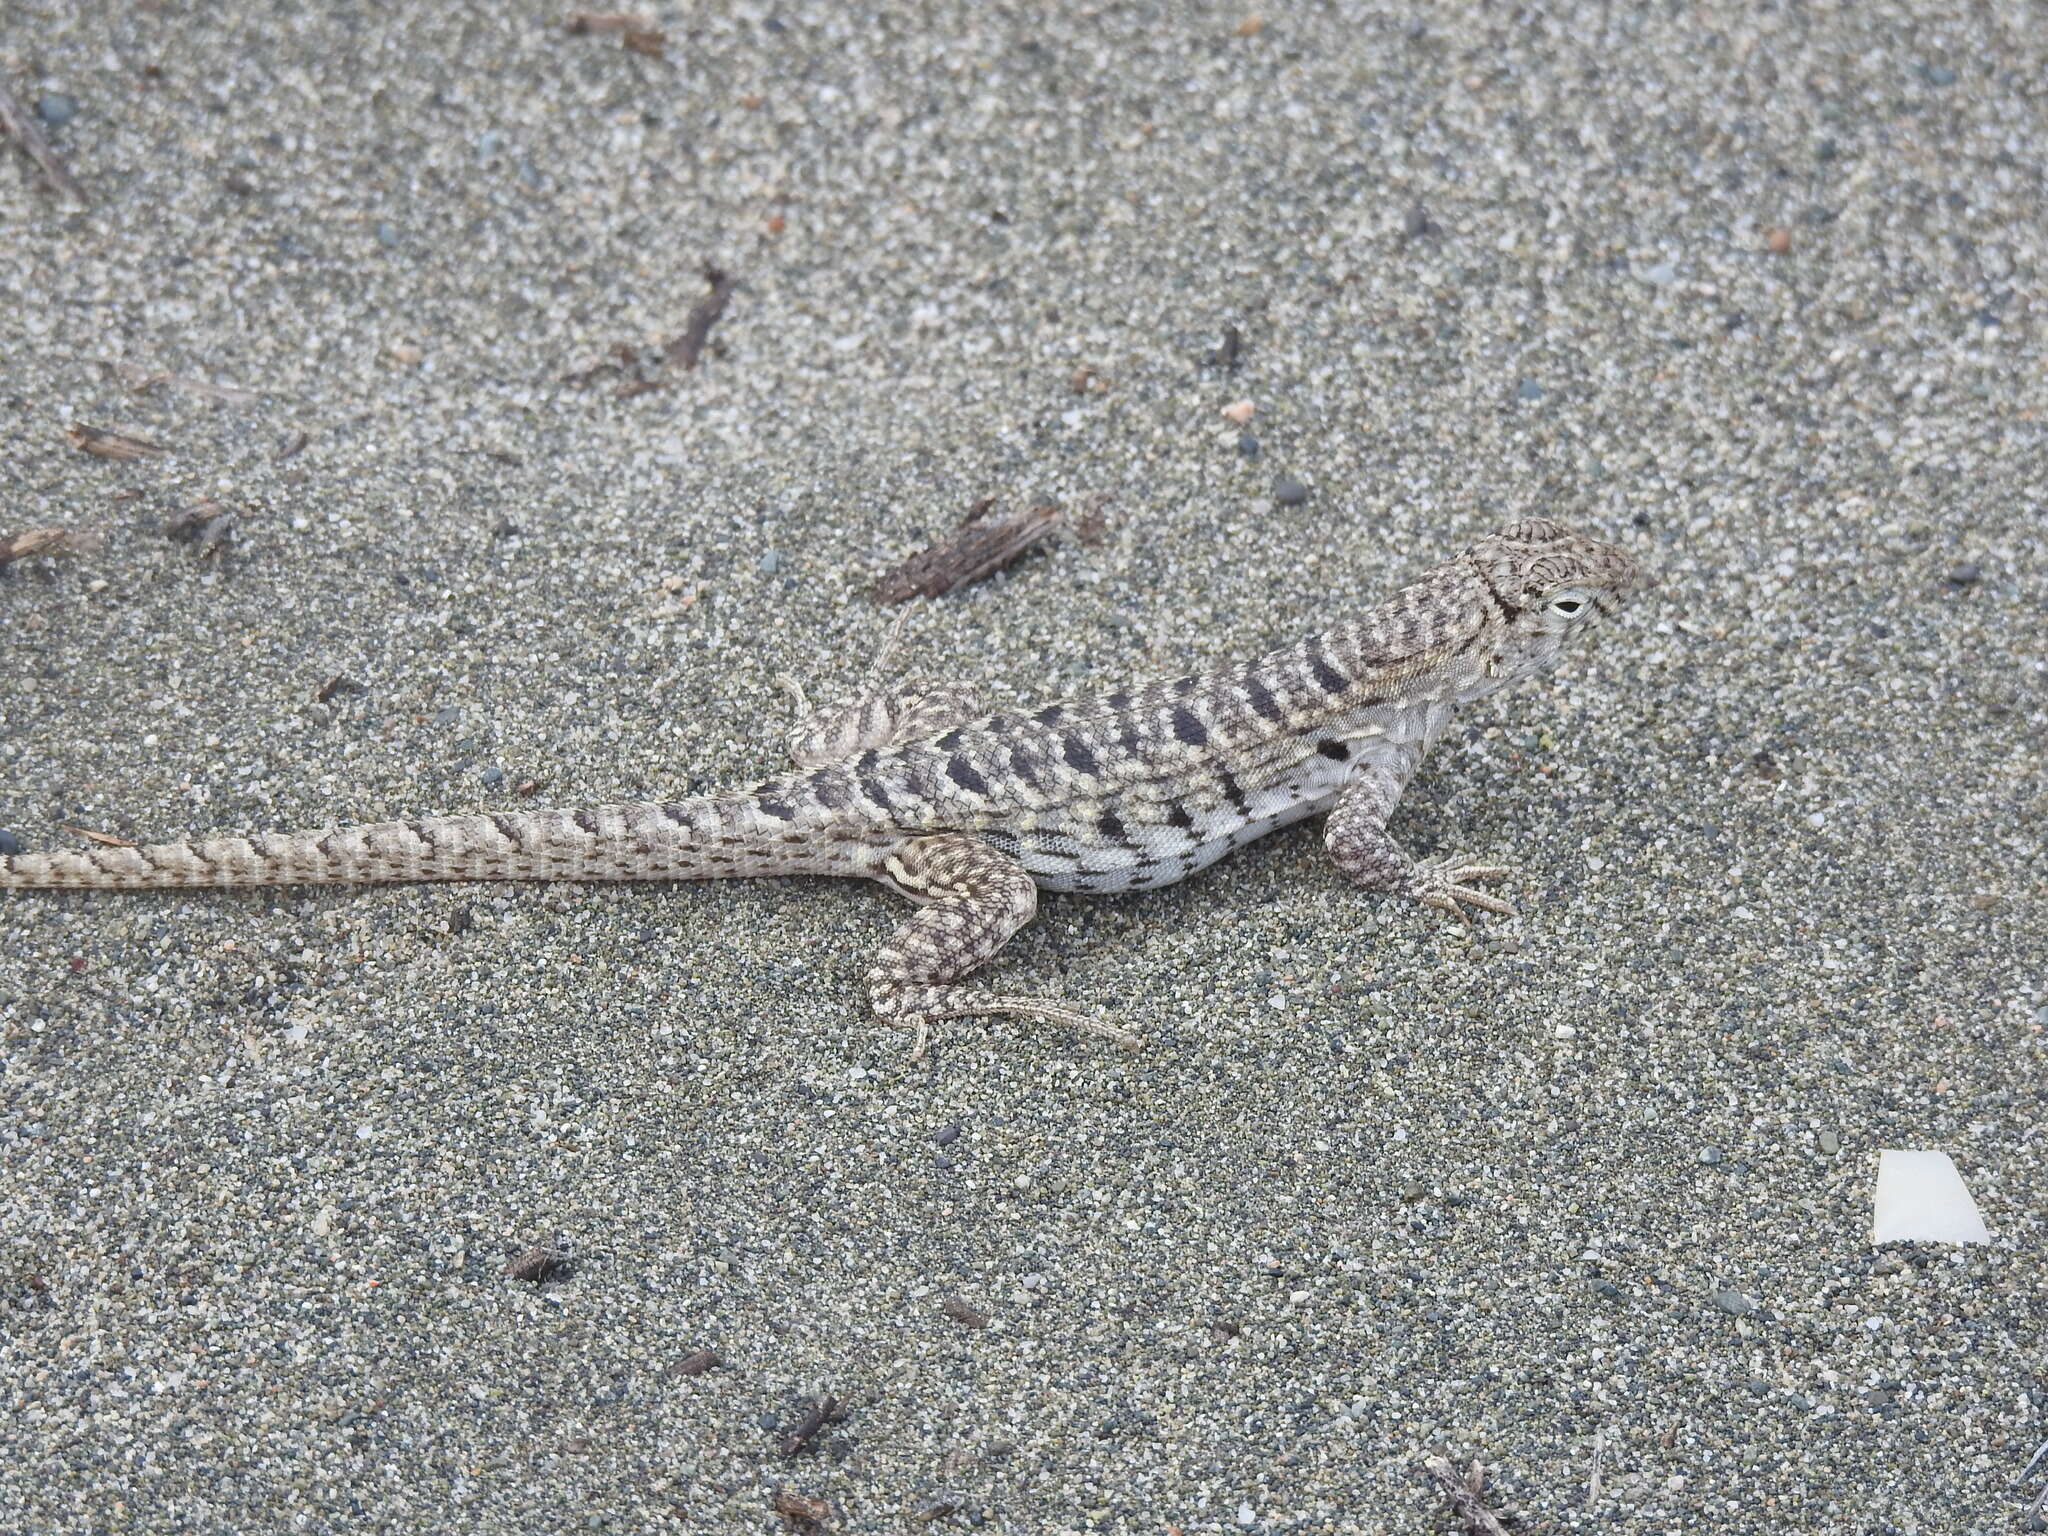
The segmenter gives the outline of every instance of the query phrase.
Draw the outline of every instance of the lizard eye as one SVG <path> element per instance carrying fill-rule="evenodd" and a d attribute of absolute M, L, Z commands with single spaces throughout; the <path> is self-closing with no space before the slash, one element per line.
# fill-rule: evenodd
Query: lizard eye
<path fill-rule="evenodd" d="M 1584 594 L 1574 591 L 1568 591 L 1553 598 L 1549 604 L 1551 611 L 1562 616 L 1571 617 L 1578 615 L 1587 605 L 1588 600 Z"/>

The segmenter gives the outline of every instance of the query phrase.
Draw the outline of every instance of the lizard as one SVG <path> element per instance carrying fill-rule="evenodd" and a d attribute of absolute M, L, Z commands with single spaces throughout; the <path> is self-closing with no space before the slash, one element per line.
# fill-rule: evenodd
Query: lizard
<path fill-rule="evenodd" d="M 876 952 L 865 982 L 874 1015 L 915 1032 L 912 1060 L 922 1058 L 934 1023 L 964 1016 L 1021 1014 L 1137 1045 L 1137 1037 L 1054 999 L 986 992 L 959 984 L 1035 917 L 1039 890 L 1102 894 L 1165 887 L 1269 832 L 1327 811 L 1323 842 L 1338 871 L 1354 884 L 1471 922 L 1471 911 L 1508 916 L 1511 906 L 1473 885 L 1510 875 L 1509 867 L 1457 857 L 1413 860 L 1387 831 L 1398 800 L 1457 708 L 1548 668 L 1577 634 L 1610 617 L 1654 578 L 1625 550 L 1548 519 L 1530 517 L 1483 538 L 1383 601 L 1306 639 L 1243 664 L 1027 709 L 984 711 L 966 685 L 884 684 L 887 643 L 858 692 L 816 709 L 787 677 L 798 715 L 787 739 L 796 769 L 745 790 L 676 800 L 454 816 L 0 857 L 0 890 L 286 886 L 419 881 L 648 881 L 803 875 L 871 878 L 918 905 Z"/>

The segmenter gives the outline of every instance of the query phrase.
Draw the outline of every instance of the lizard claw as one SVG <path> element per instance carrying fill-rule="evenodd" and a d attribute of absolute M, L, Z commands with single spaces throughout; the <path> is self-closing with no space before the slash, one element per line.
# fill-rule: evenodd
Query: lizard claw
<path fill-rule="evenodd" d="M 1469 927 L 1474 922 L 1466 907 L 1499 916 L 1512 916 L 1516 911 L 1510 904 L 1471 888 L 1466 881 L 1504 879 L 1513 872 L 1509 866 L 1473 864 L 1457 857 L 1415 865 L 1409 877 L 1405 894 L 1420 904 L 1453 916 Z"/>

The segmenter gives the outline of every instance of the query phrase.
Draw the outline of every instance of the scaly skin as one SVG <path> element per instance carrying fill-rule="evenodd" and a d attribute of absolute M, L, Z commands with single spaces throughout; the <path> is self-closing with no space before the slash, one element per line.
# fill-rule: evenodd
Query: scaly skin
<path fill-rule="evenodd" d="M 1037 890 L 1110 892 L 1170 885 L 1265 832 L 1327 810 L 1326 846 L 1352 882 L 1456 915 L 1511 910 L 1469 883 L 1507 875 L 1500 865 L 1411 861 L 1385 830 L 1401 794 L 1456 707 L 1546 668 L 1575 633 L 1613 614 L 1649 580 L 1628 553 L 1546 520 L 1527 520 L 1492 535 L 1361 615 L 1247 664 L 1025 711 L 984 714 L 962 689 L 884 688 L 875 677 L 858 696 L 809 712 L 791 739 L 799 771 L 740 792 L 684 800 L 403 821 L 335 829 L 0 857 L 0 890 L 333 884 L 441 880 L 665 880 L 807 874 L 874 878 L 921 905 L 880 950 L 868 978 L 875 1013 L 917 1031 L 919 1055 L 933 1021 L 981 1012 L 1037 1015 L 1135 1044 L 1130 1036 L 1045 999 L 987 995 L 957 985 L 1035 915 Z"/>

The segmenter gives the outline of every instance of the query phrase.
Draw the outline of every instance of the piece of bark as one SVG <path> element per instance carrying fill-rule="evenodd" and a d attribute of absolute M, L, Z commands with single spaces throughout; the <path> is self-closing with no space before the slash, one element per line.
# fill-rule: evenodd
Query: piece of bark
<path fill-rule="evenodd" d="M 66 824 L 59 824 L 59 830 L 66 831 L 86 838 L 91 841 L 104 846 L 131 848 L 139 846 L 136 841 L 116 835 L 93 831 L 85 828 Z"/>
<path fill-rule="evenodd" d="M 104 540 L 100 531 L 51 526 L 25 530 L 15 534 L 0 536 L 0 569 L 16 560 L 33 556 L 83 553 L 98 548 Z"/>
<path fill-rule="evenodd" d="M 842 1416 L 841 1406 L 837 1398 L 828 1393 L 818 1399 L 792 1432 L 783 1439 L 779 1448 L 783 1458 L 792 1458 L 802 1451 L 824 1426 Z"/>
<path fill-rule="evenodd" d="M 706 263 L 702 271 L 711 291 L 693 307 L 687 319 L 684 331 L 666 346 L 665 355 L 667 362 L 679 364 L 686 371 L 693 370 L 700 359 L 712 327 L 724 312 L 734 287 L 734 281 L 730 275 L 713 264 Z"/>
<path fill-rule="evenodd" d="M 1424 1467 L 1449 1500 L 1466 1536 L 1511 1536 L 1500 1519 L 1483 1501 L 1484 1467 L 1477 1461 L 1473 1461 L 1462 1479 L 1450 1461 L 1440 1455 L 1425 1459 Z"/>
<path fill-rule="evenodd" d="M 707 1348 L 700 1348 L 684 1358 L 676 1368 L 676 1374 L 685 1377 L 694 1377 L 702 1375 L 719 1366 L 721 1362 L 719 1355 L 714 1350 Z"/>
<path fill-rule="evenodd" d="M 907 558 L 875 580 L 873 592 L 879 603 L 896 604 L 917 596 L 936 598 L 956 587 L 990 575 L 1047 537 L 1064 519 L 1058 507 L 1043 505 L 995 516 L 980 516 L 987 503 L 981 503 L 951 535 Z"/>
<path fill-rule="evenodd" d="M 0 82 L 0 127 L 16 139 L 35 162 L 54 189 L 84 205 L 88 201 L 84 190 L 69 173 L 36 124 L 32 115 L 11 92 L 4 82 Z"/>
<path fill-rule="evenodd" d="M 169 451 L 166 447 L 147 439 L 127 433 L 74 422 L 66 430 L 65 435 L 74 447 L 92 455 L 117 460 L 131 460 L 160 455 Z"/>
<path fill-rule="evenodd" d="M 959 1297 L 947 1297 L 941 1304 L 941 1310 L 950 1318 L 966 1327 L 981 1329 L 989 1327 L 990 1317 Z"/>
<path fill-rule="evenodd" d="M 574 11 L 565 20 L 565 29 L 572 34 L 597 33 L 626 33 L 652 31 L 653 23 L 650 18 L 634 13 Z"/>
<path fill-rule="evenodd" d="M 772 1508 L 786 1523 L 791 1530 L 806 1533 L 822 1530 L 834 1517 L 832 1506 L 825 1500 L 800 1494 L 788 1489 L 777 1489 L 772 1500 Z"/>

